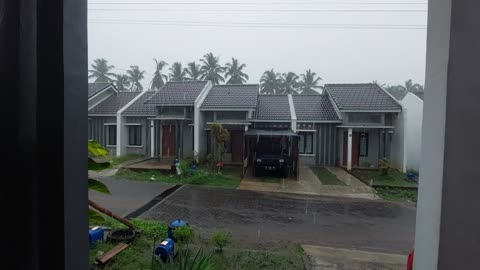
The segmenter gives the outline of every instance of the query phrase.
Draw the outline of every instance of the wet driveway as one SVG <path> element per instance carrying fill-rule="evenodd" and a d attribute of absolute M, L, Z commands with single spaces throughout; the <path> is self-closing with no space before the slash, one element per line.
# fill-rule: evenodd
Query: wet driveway
<path fill-rule="evenodd" d="M 363 249 L 368 250 L 408 254 L 413 245 L 416 209 L 412 207 L 401 204 L 370 200 L 272 193 L 193 186 L 184 186 L 145 213 L 140 217 L 145 218 L 167 221 L 178 218 L 185 219 L 205 233 L 209 233 L 215 228 L 225 228 L 232 232 L 236 240 L 246 243 L 261 243 L 281 241 L 292 241 L 304 244 Z"/>

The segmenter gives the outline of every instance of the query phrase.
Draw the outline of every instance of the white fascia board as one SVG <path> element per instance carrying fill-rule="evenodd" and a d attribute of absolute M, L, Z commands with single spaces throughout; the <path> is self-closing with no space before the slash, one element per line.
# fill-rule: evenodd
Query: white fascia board
<path fill-rule="evenodd" d="M 114 86 L 112 85 L 114 84 L 109 84 L 98 92 L 94 94 L 94 95 L 87 99 L 90 100 L 94 98 L 104 92 L 111 89 L 112 90 L 116 93 L 118 94 L 118 92 Z"/>
<path fill-rule="evenodd" d="M 117 115 L 115 114 L 88 114 L 89 117 L 114 117 Z"/>
<path fill-rule="evenodd" d="M 211 82 L 209 80 L 200 93 L 197 97 L 194 102 L 194 156 L 198 156 L 199 152 L 200 134 L 200 108 L 204 101 L 206 97 L 209 93 L 213 86 Z"/>
<path fill-rule="evenodd" d="M 295 132 L 296 132 L 296 128 L 297 122 L 296 123 L 297 118 L 296 115 L 295 108 L 292 96 L 293 95 L 289 94 L 287 96 L 289 104 L 289 106 L 291 117 L 291 129 Z"/>
<path fill-rule="evenodd" d="M 397 110 L 340 110 L 341 112 L 346 113 L 400 113 L 401 111 L 401 109 Z"/>
<path fill-rule="evenodd" d="M 112 93 L 109 95 L 108 95 L 102 99 L 92 105 L 93 106 L 88 107 L 88 110 L 90 110 L 94 108 L 109 98 L 114 94 Z M 94 95 L 97 96 L 97 95 L 98 94 Z M 105 91 L 100 91 L 103 92 Z"/>
<path fill-rule="evenodd" d="M 384 92 L 392 98 L 395 102 L 401 106 L 401 105 L 400 101 L 395 98 L 395 97 L 382 87 L 377 84 Z"/>
<path fill-rule="evenodd" d="M 327 96 L 328 96 L 331 103 L 337 115 L 341 122 L 343 120 L 342 115 L 337 105 L 333 99 L 333 98 L 330 93 L 329 91 L 324 88 L 324 90 L 327 94 Z"/>
<path fill-rule="evenodd" d="M 291 122 L 291 119 L 279 120 L 263 120 L 253 119 L 249 121 L 254 122 L 265 122 L 269 123 L 267 122 L 278 123 L 287 123 Z"/>
<path fill-rule="evenodd" d="M 201 108 L 200 111 L 243 111 L 247 112 L 252 110 L 252 108 L 227 108 L 223 107 L 225 108 Z"/>

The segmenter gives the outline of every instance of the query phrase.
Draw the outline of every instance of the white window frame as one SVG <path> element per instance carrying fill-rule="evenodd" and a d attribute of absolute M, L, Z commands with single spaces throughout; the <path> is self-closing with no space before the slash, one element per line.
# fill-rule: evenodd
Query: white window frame
<path fill-rule="evenodd" d="M 312 152 L 310 153 L 301 153 L 300 150 L 300 144 L 298 149 L 300 157 L 301 156 L 315 156 L 315 131 L 313 130 L 301 130 L 303 131 L 299 131 L 298 134 L 300 136 L 302 136 L 301 132 L 302 133 L 310 133 L 312 136 Z M 300 138 L 299 140 L 299 145 L 300 143 Z"/>
<path fill-rule="evenodd" d="M 136 148 L 142 148 L 143 146 L 143 130 L 142 125 L 136 124 L 130 124 L 132 125 L 127 125 L 128 138 L 127 143 L 127 147 Z M 138 127 L 140 131 L 140 145 L 131 145 L 130 142 L 130 128 L 134 128 L 132 127 Z"/>

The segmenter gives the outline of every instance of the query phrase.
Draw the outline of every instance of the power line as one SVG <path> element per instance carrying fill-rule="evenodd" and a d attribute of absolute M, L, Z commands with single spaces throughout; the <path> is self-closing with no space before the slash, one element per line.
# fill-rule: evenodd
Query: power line
<path fill-rule="evenodd" d="M 223 24 L 218 23 L 212 24 L 183 23 L 162 23 L 148 22 L 110 21 L 94 20 L 90 20 L 89 23 L 106 24 L 114 24 L 147 25 L 170 26 L 179 26 L 202 27 L 225 27 L 260 28 L 273 28 L 286 29 L 290 28 L 295 29 L 366 29 L 364 30 L 373 29 L 398 30 L 420 29 L 426 29 L 426 27 L 419 27 L 415 26 L 407 27 L 406 26 L 400 27 L 395 27 L 387 25 L 356 26 L 354 25 L 314 25 L 310 26 L 304 25 L 263 25 L 257 24 L 259 25 Z"/>
<path fill-rule="evenodd" d="M 347 26 L 368 27 L 375 26 L 390 27 L 426 27 L 426 25 L 415 25 L 409 24 L 405 25 L 395 24 L 342 24 L 334 23 L 336 24 L 328 23 L 292 23 L 270 22 L 226 22 L 204 21 L 172 21 L 158 20 L 122 19 L 93 19 L 96 20 L 100 20 L 104 22 L 127 22 L 150 23 L 157 23 L 180 24 L 203 24 L 214 25 L 218 24 L 225 25 L 251 25 L 256 26 L 260 25 L 271 26 Z"/>
<path fill-rule="evenodd" d="M 286 13 L 295 12 L 320 13 L 350 12 L 351 13 L 361 12 L 370 13 L 385 13 L 389 12 L 394 13 L 426 13 L 428 10 L 412 9 L 152 9 L 154 8 L 148 9 L 128 9 L 124 8 L 120 9 L 116 8 L 89 8 L 88 11 L 124 11 L 129 12 L 134 11 L 151 12 L 155 11 L 166 12 L 282 12 Z"/>
<path fill-rule="evenodd" d="M 115 67 L 113 67 L 113 69 L 118 70 L 125 71 L 129 71 L 127 69 L 123 69 Z M 149 74 L 151 73 L 144 72 L 145 75 L 154 76 L 156 75 L 153 74 Z"/>
<path fill-rule="evenodd" d="M 355 5 L 427 5 L 427 2 L 349 2 L 327 1 L 309 1 L 307 2 L 90 2 L 87 4 L 94 5 L 306 5 L 329 4 Z"/>

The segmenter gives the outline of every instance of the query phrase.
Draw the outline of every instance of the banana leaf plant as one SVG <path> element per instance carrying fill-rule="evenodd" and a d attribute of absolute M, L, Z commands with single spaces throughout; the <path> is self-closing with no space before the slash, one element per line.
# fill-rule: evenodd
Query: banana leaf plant
<path fill-rule="evenodd" d="M 93 140 L 88 140 L 88 169 L 97 171 L 108 168 L 111 165 L 110 160 L 108 157 L 108 150 L 99 143 Z M 121 222 L 131 228 L 135 227 L 128 220 L 116 215 L 107 209 L 90 200 L 89 201 L 89 216 L 90 220 L 95 221 L 102 221 L 103 217 L 97 212 L 100 212 L 117 220 Z M 105 194 L 111 194 L 107 186 L 100 181 L 95 179 L 89 178 L 88 181 L 88 188 Z M 96 211 L 92 210 L 93 207 Z"/>

